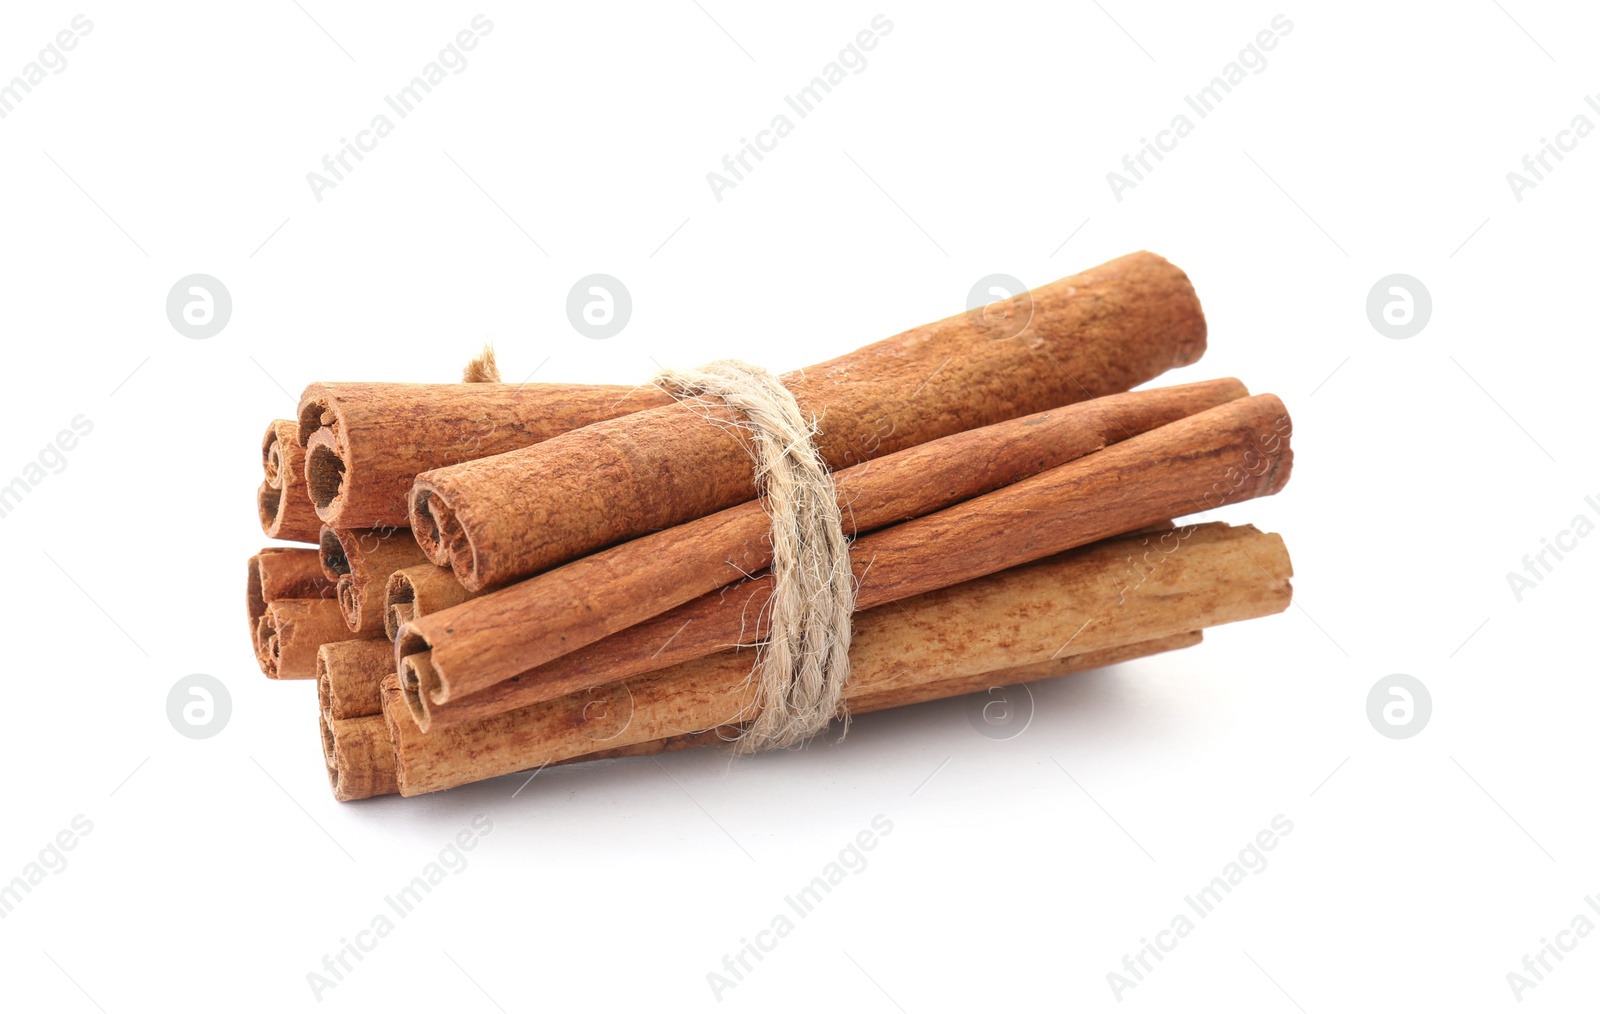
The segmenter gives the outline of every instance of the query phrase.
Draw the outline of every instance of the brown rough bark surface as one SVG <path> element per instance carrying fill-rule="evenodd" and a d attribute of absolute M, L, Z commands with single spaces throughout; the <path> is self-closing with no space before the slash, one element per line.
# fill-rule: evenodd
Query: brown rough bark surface
<path fill-rule="evenodd" d="M 951 698 L 988 689 L 1035 682 L 1118 664 L 1202 643 L 1202 631 L 1192 631 L 1128 645 L 1077 653 L 1065 653 L 1060 658 L 935 683 L 923 684 L 901 690 L 864 695 L 851 701 L 852 716 L 914 704 Z M 741 731 L 735 726 L 726 726 L 697 733 L 689 733 L 573 757 L 555 763 L 563 765 L 599 760 L 654 755 L 705 746 L 719 746 L 731 742 Z"/>
<path fill-rule="evenodd" d="M 320 521 L 342 528 L 406 527 L 408 491 L 418 473 L 528 446 L 591 423 L 666 404 L 672 399 L 653 387 L 529 383 L 416 384 L 410 383 L 315 383 L 306 388 L 300 402 L 296 438 L 305 451 L 305 485 Z"/>
<path fill-rule="evenodd" d="M 379 714 L 381 710 L 380 684 L 384 678 L 394 672 L 393 652 L 389 643 L 384 638 L 335 642 L 321 645 L 318 650 L 315 669 L 318 686 L 319 708 L 330 720 L 347 719 Z"/>
<path fill-rule="evenodd" d="M 347 719 L 335 719 L 327 724 L 327 739 L 331 741 L 330 784 L 336 799 L 343 802 L 393 794 L 398 791 L 394 745 L 381 714 Z"/>
<path fill-rule="evenodd" d="M 926 325 L 782 378 L 805 412 L 819 421 L 818 448 L 830 468 L 838 470 L 949 434 L 1128 389 L 1199 358 L 1205 346 L 1205 321 L 1198 301 L 1184 272 L 1153 253 L 1131 254 L 1012 298 L 1004 320 L 978 310 Z M 732 412 L 720 405 L 677 403 L 587 427 L 520 450 L 419 474 L 410 498 L 411 527 L 432 561 L 449 565 L 470 591 L 497 587 L 624 540 L 674 526 L 756 498 L 749 444 Z"/>
<path fill-rule="evenodd" d="M 350 635 L 336 601 L 329 599 L 279 599 L 268 604 L 257 625 L 256 637 L 257 659 L 264 674 L 273 679 L 315 679 L 317 651 L 324 644 L 348 639 Z"/>

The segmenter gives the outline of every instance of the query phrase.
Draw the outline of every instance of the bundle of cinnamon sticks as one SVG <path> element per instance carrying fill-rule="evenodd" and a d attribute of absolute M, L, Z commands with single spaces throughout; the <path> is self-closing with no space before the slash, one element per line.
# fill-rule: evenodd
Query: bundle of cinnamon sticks
<path fill-rule="evenodd" d="M 262 671 L 273 679 L 315 679 L 324 759 L 338 800 L 420 794 L 550 764 L 651 753 L 736 740 L 765 706 L 750 673 L 768 635 L 774 589 L 772 525 L 751 456 L 751 424 L 729 403 L 643 387 L 482 382 L 492 359 L 461 384 L 319 383 L 306 388 L 296 418 L 267 427 L 257 513 L 267 536 L 308 545 L 267 547 L 248 562 L 250 636 Z M 1278 613 L 1289 606 L 1291 566 L 1281 538 L 1247 526 L 1181 520 L 1282 489 L 1290 474 L 1289 419 L 1282 402 L 1229 379 L 1133 390 L 1203 354 L 1207 326 L 1188 278 L 1162 257 L 1138 252 L 1017 296 L 1000 312 L 958 314 L 780 378 L 815 428 L 842 519 L 855 593 L 842 712 L 856 714 L 1057 676 L 1191 646 L 1209 626 Z"/>

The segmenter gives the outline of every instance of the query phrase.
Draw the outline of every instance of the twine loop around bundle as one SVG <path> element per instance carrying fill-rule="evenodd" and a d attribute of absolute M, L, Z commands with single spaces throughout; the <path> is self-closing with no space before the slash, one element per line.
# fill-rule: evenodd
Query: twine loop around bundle
<path fill-rule="evenodd" d="M 773 591 L 768 608 L 768 639 L 760 646 L 752 673 L 759 713 L 735 743 L 736 752 L 746 753 L 797 746 L 821 731 L 842 712 L 844 690 L 849 674 L 849 652 L 855 593 L 847 541 L 831 475 L 815 444 L 816 422 L 807 418 L 789 390 L 767 370 L 736 360 L 721 360 L 694 370 L 662 370 L 653 382 L 680 399 L 716 399 L 739 416 L 754 452 L 756 487 L 771 518 Z"/>

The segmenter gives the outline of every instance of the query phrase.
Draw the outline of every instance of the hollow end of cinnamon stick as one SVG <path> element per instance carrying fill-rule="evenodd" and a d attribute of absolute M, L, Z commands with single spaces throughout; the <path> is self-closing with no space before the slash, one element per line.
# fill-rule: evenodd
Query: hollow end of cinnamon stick
<path fill-rule="evenodd" d="M 317 516 L 327 523 L 338 523 L 341 519 L 346 471 L 346 465 L 336 445 L 335 435 L 327 430 L 318 430 L 311 435 L 305 449 L 305 476 L 308 498 Z"/>
<path fill-rule="evenodd" d="M 398 667 L 399 689 L 413 720 L 421 731 L 426 732 L 430 730 L 429 698 L 439 687 L 437 674 L 431 665 L 429 653 L 424 651 L 408 655 L 401 659 Z"/>
<path fill-rule="evenodd" d="M 334 595 L 334 586 L 323 576 L 316 549 L 278 546 L 264 548 L 247 562 L 247 610 L 252 641 L 260 651 L 263 637 L 261 621 L 270 602 L 282 599 L 326 598 Z"/>
<path fill-rule="evenodd" d="M 418 480 L 408 497 L 408 514 L 415 539 L 427 558 L 436 565 L 450 567 L 458 580 L 469 589 L 478 591 L 473 576 L 476 569 L 476 554 L 448 500 L 427 482 Z"/>
<path fill-rule="evenodd" d="M 458 605 L 474 597 L 473 593 L 467 591 L 448 569 L 428 562 L 394 570 L 389 576 L 383 589 L 385 634 L 392 641 L 396 639 L 402 626 L 414 619 Z"/>
<path fill-rule="evenodd" d="M 380 714 L 330 722 L 333 762 L 330 768 L 330 783 L 336 800 L 345 802 L 398 793 L 397 762 L 394 744 L 384 717 Z"/>
<path fill-rule="evenodd" d="M 398 636 L 401 626 L 415 616 L 416 587 L 408 573 L 409 568 L 392 573 L 385 585 L 384 596 L 384 612 L 385 634 L 392 643 Z"/>
<path fill-rule="evenodd" d="M 320 523 L 305 492 L 301 451 L 295 440 L 295 424 L 288 420 L 274 420 L 267 428 L 263 438 L 261 451 L 264 479 L 257 492 L 258 519 L 264 532 L 268 537 L 300 542 L 315 542 Z"/>
<path fill-rule="evenodd" d="M 329 525 L 323 525 L 320 530 L 318 543 L 319 561 L 324 574 L 329 581 L 336 582 L 342 577 L 350 575 L 352 569 L 345 541 L 346 533 Z"/>
<path fill-rule="evenodd" d="M 347 639 L 349 635 L 337 602 L 326 599 L 281 599 L 269 603 L 257 623 L 255 638 L 258 662 L 264 674 L 273 679 L 315 679 L 318 649 L 324 644 Z"/>
<path fill-rule="evenodd" d="M 346 719 L 375 714 L 382 708 L 379 690 L 382 680 L 394 671 L 391 647 L 387 641 L 378 638 L 345 640 L 323 644 L 317 649 L 316 670 L 318 678 L 319 696 L 330 719 Z"/>

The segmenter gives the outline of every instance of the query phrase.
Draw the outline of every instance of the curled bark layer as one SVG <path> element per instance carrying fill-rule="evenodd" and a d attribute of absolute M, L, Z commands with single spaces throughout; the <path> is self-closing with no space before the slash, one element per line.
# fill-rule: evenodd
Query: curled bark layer
<path fill-rule="evenodd" d="M 295 542 L 316 543 L 321 525 L 308 494 L 304 476 L 304 452 L 299 443 L 296 423 L 289 420 L 275 420 L 267 428 L 262 445 L 264 478 L 257 495 L 258 518 L 267 537 Z"/>

